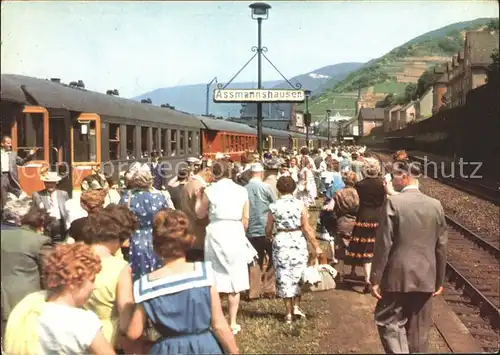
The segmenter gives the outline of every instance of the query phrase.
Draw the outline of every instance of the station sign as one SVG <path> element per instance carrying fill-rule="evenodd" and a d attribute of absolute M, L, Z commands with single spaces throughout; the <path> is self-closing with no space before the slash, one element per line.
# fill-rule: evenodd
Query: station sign
<path fill-rule="evenodd" d="M 305 95 L 304 90 L 284 89 L 215 89 L 213 93 L 213 101 L 216 103 L 246 103 L 244 102 L 253 103 L 297 103 L 305 101 Z"/>

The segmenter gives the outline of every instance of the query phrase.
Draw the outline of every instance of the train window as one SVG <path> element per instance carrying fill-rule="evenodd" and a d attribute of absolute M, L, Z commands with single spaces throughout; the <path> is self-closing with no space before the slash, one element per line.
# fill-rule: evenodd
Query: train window
<path fill-rule="evenodd" d="M 109 124 L 109 142 L 110 156 L 110 160 L 116 160 L 120 159 L 120 125 L 118 124 Z"/>
<path fill-rule="evenodd" d="M 198 149 L 198 151 L 194 153 L 199 154 L 200 152 L 200 146 L 201 144 L 199 138 L 199 132 L 195 132 L 195 143 L 194 141 L 195 146 L 194 148 L 195 150 Z"/>
<path fill-rule="evenodd" d="M 222 148 L 221 146 L 222 151 L 225 151 L 227 146 L 227 136 L 224 134 L 222 134 Z"/>
<path fill-rule="evenodd" d="M 177 154 L 177 130 L 172 129 L 171 132 L 170 143 L 171 141 L 171 156 L 176 156 Z"/>
<path fill-rule="evenodd" d="M 230 135 L 232 136 L 228 136 L 230 137 L 230 145 L 229 150 L 230 152 L 234 151 L 234 145 L 235 143 L 234 136 Z"/>
<path fill-rule="evenodd" d="M 73 144 L 74 162 L 97 162 L 96 126 L 96 121 L 89 121 L 87 122 L 75 122 L 73 126 Z"/>
<path fill-rule="evenodd" d="M 190 156 L 193 152 L 193 132 L 189 131 L 188 132 L 188 152 L 187 152 Z"/>
<path fill-rule="evenodd" d="M 184 155 L 185 151 L 184 152 L 185 146 L 184 147 L 185 141 L 185 132 L 184 130 L 180 130 L 179 133 L 180 138 L 179 141 L 180 142 L 179 147 L 179 153 L 180 155 Z"/>
<path fill-rule="evenodd" d="M 135 132 L 136 126 L 127 125 L 126 128 L 126 141 L 127 159 L 135 159 L 135 143 L 134 145 L 135 139 Z"/>
<path fill-rule="evenodd" d="M 27 113 L 22 116 L 18 116 L 17 125 L 17 153 L 19 157 L 24 158 L 28 155 L 29 151 L 34 148 L 38 148 L 34 160 L 43 160 L 44 158 L 44 116 L 40 113 Z"/>

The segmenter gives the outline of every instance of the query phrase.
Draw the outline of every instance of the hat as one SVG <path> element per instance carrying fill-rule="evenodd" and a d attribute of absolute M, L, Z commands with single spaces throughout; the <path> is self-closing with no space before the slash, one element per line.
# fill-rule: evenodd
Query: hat
<path fill-rule="evenodd" d="M 266 169 L 280 169 L 282 162 L 282 160 L 281 159 L 277 159 L 273 158 L 274 159 L 269 159 L 269 160 L 265 162 L 265 165 Z"/>
<path fill-rule="evenodd" d="M 263 164 L 257 163 L 253 163 L 250 169 L 252 173 L 253 172 L 263 172 L 264 170 L 263 166 L 261 165 Z"/>
<path fill-rule="evenodd" d="M 219 160 L 224 158 L 224 155 L 221 153 L 219 152 L 215 154 L 215 160 Z"/>
<path fill-rule="evenodd" d="M 81 188 L 83 191 L 88 190 L 99 190 L 103 189 L 103 187 L 100 182 L 96 179 L 92 179 L 89 183 L 89 179 L 84 179 L 81 184 Z"/>
<path fill-rule="evenodd" d="M 59 182 L 62 178 L 56 173 L 58 172 L 48 172 L 47 174 L 43 175 L 40 177 L 41 181 L 46 182 Z"/>
<path fill-rule="evenodd" d="M 332 155 L 332 153 L 331 149 L 327 149 L 326 151 L 325 149 L 325 154 L 328 155 Z"/>
<path fill-rule="evenodd" d="M 200 165 L 201 163 L 200 159 L 199 159 L 195 157 L 188 157 L 186 160 L 186 162 L 192 164 L 196 165 Z"/>

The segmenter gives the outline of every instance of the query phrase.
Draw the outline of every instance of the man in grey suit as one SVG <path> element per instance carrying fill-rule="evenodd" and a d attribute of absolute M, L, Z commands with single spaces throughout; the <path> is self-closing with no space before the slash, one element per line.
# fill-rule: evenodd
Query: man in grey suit
<path fill-rule="evenodd" d="M 23 159 L 19 157 L 16 153 L 12 151 L 12 139 L 8 136 L 3 136 L 1 143 L 1 167 L 2 171 L 1 182 L 1 202 L 2 210 L 7 200 L 7 193 L 12 193 L 19 198 L 22 193 L 22 190 L 19 182 L 17 166 L 23 165 L 34 157 L 36 150 L 31 150 L 27 156 Z"/>
<path fill-rule="evenodd" d="M 381 341 L 386 353 L 412 353 L 428 351 L 428 337 L 432 321 L 432 297 L 442 293 L 445 275 L 447 248 L 447 227 L 444 213 L 441 203 L 437 200 L 429 197 L 419 191 L 417 178 L 420 174 L 419 166 L 407 163 L 398 163 L 393 173 L 393 186 L 402 193 L 388 197 L 384 207 L 376 239 L 371 278 L 372 294 L 378 301 L 374 314 Z"/>
<path fill-rule="evenodd" d="M 36 206 L 31 207 L 31 198 L 7 201 L 4 215 L 6 224 L 2 224 L 1 233 L 1 275 L 2 283 L 1 287 L 2 331 L 13 308 L 27 295 L 43 288 L 41 275 L 42 259 L 53 250 L 52 240 L 38 231 L 32 230 L 35 226 L 29 223 L 37 223 L 41 212 Z M 26 227 L 20 228 L 22 222 L 28 223 Z"/>
<path fill-rule="evenodd" d="M 55 218 L 55 222 L 50 227 L 49 235 L 50 235 L 54 242 L 60 242 L 64 241 L 67 233 L 66 226 L 66 221 L 68 217 L 68 212 L 65 208 L 65 204 L 69 199 L 68 193 L 65 191 L 57 189 L 57 184 L 62 178 L 54 172 L 48 172 L 47 174 L 41 177 L 41 179 L 44 183 L 45 189 L 38 192 L 34 192 L 32 195 L 33 203 L 35 206 L 43 208 L 49 212 L 50 216 Z"/>

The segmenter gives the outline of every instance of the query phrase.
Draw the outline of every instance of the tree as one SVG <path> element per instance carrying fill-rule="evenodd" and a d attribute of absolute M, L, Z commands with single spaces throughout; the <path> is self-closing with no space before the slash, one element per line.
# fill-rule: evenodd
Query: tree
<path fill-rule="evenodd" d="M 416 99 L 417 97 L 417 85 L 414 83 L 410 83 L 406 86 L 404 96 L 405 102 L 409 102 Z"/>
<path fill-rule="evenodd" d="M 500 27 L 499 20 L 498 18 L 496 19 L 491 20 L 487 26 L 487 30 L 494 31 L 499 31 Z"/>
<path fill-rule="evenodd" d="M 384 100 L 377 102 L 376 105 L 377 108 L 383 108 L 388 107 L 396 103 L 396 98 L 394 94 L 390 93 L 391 94 L 386 95 L 384 99 Z"/>
<path fill-rule="evenodd" d="M 499 50 L 495 48 L 491 56 L 491 57 L 493 61 L 488 68 L 487 75 L 487 82 L 493 85 L 497 85 L 499 80 L 500 70 L 500 57 Z"/>
<path fill-rule="evenodd" d="M 434 85 L 439 76 L 434 73 L 435 66 L 434 66 L 430 68 L 429 68 L 422 73 L 418 80 L 416 93 L 417 97 L 421 97 L 430 86 Z"/>

